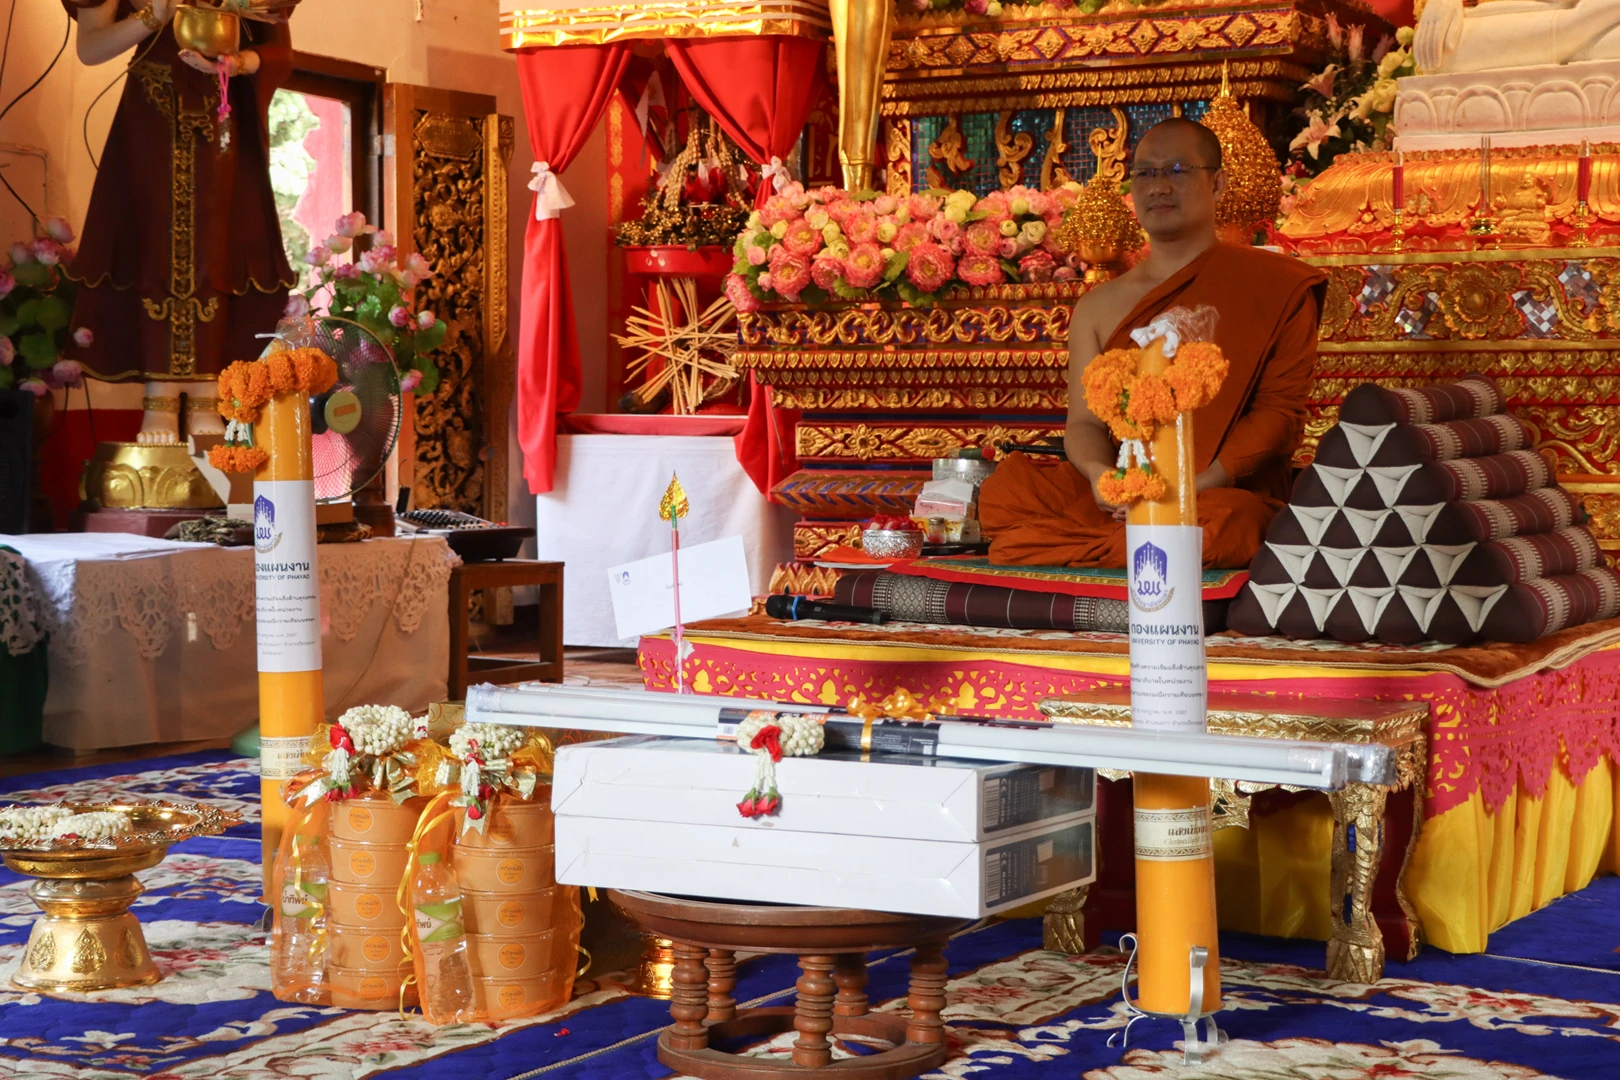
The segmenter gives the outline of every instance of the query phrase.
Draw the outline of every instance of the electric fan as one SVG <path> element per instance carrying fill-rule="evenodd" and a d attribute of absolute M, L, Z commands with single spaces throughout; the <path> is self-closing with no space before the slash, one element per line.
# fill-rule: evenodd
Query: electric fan
<path fill-rule="evenodd" d="M 372 333 L 358 323 L 333 317 L 311 319 L 308 344 L 332 357 L 338 368 L 337 382 L 328 390 L 310 398 L 313 481 L 317 503 L 334 503 L 346 500 L 382 472 L 399 432 L 402 410 L 400 382 L 390 350 Z"/>

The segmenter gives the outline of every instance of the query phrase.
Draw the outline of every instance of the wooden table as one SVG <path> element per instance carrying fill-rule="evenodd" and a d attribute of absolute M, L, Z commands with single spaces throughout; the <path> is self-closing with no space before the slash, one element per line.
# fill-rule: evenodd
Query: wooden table
<path fill-rule="evenodd" d="M 682 1074 L 708 1080 L 791 1080 L 809 1071 L 825 1070 L 843 1080 L 906 1080 L 939 1067 L 948 1055 L 943 1019 L 947 966 L 942 954 L 948 938 L 974 920 L 802 906 L 704 901 L 622 890 L 607 890 L 609 900 L 645 930 L 673 941 L 671 1023 L 658 1040 L 658 1060 Z M 801 971 L 793 1007 L 739 1008 L 734 998 L 738 951 L 797 955 Z M 912 948 L 908 1002 L 910 1016 L 868 1010 L 865 954 L 873 950 Z M 722 1052 L 710 1044 L 752 1040 L 792 1030 L 797 1033 L 789 1062 Z M 833 1062 L 831 1036 L 850 1036 L 890 1043 L 890 1049 Z"/>
<path fill-rule="evenodd" d="M 1386 940 L 1373 911 L 1374 889 L 1382 861 L 1395 868 L 1394 895 L 1401 913 L 1391 930 L 1404 931 L 1400 959 L 1413 960 L 1420 947 L 1419 923 L 1402 887 L 1407 865 L 1421 827 L 1427 756 L 1426 726 L 1430 709 L 1425 701 L 1391 702 L 1324 700 L 1295 704 L 1276 698 L 1216 693 L 1209 696 L 1208 729 L 1210 733 L 1391 746 L 1397 761 L 1397 784 L 1391 788 L 1356 782 L 1328 795 L 1334 820 L 1330 910 L 1333 931 L 1327 945 L 1326 967 L 1330 977 L 1369 985 L 1382 978 Z M 1049 698 L 1039 708 L 1052 721 L 1129 727 L 1131 715 L 1128 691 L 1101 691 L 1084 696 Z M 1087 900 L 1084 888 L 1055 896 L 1046 914 L 1047 948 L 1076 952 L 1085 932 L 1080 910 Z M 1214 827 L 1248 826 L 1248 796 L 1276 785 L 1213 781 Z M 1401 822 L 1402 848 L 1385 856 L 1386 803 L 1392 794 L 1401 794 L 1410 804 L 1410 822 Z M 1111 779 L 1124 775 L 1099 769 L 1099 775 Z"/>
<path fill-rule="evenodd" d="M 502 684 L 526 681 L 562 682 L 563 674 L 563 562 L 511 559 L 500 561 L 465 563 L 452 570 L 449 590 L 450 660 L 447 692 L 449 701 L 461 701 L 471 678 Z M 471 593 L 481 590 L 525 586 L 537 587 L 539 595 L 538 661 L 469 656 L 469 629 Z"/>

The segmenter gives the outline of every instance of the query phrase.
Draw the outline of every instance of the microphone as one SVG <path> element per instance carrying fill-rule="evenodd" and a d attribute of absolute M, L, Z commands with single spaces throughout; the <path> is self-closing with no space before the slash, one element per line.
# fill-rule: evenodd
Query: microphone
<path fill-rule="evenodd" d="M 766 614 L 773 618 L 785 620 L 813 619 L 820 620 L 885 624 L 888 620 L 888 614 L 877 610 L 815 601 L 808 597 L 783 594 L 768 596 L 765 603 Z"/>

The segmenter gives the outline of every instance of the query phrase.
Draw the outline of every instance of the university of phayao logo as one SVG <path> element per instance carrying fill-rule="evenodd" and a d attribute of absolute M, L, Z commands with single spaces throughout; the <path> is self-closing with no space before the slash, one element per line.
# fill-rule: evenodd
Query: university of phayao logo
<path fill-rule="evenodd" d="M 275 508 L 273 502 L 263 494 L 255 497 L 254 508 L 254 542 L 255 550 L 260 553 L 269 553 L 280 543 L 281 535 L 275 528 Z"/>
<path fill-rule="evenodd" d="M 1135 551 L 1132 557 L 1132 573 L 1130 587 L 1131 600 L 1137 609 L 1144 612 L 1155 612 L 1165 607 L 1170 602 L 1174 589 L 1168 585 L 1168 558 L 1166 552 L 1149 542 L 1144 542 Z"/>

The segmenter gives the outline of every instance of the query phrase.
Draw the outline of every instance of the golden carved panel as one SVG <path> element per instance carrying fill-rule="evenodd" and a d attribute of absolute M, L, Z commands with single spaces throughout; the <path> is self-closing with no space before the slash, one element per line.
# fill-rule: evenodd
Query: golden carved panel
<path fill-rule="evenodd" d="M 795 523 L 793 532 L 795 557 L 801 560 L 813 559 L 827 549 L 838 545 L 859 546 L 863 526 L 859 523 L 817 524 L 801 522 Z"/>
<path fill-rule="evenodd" d="M 936 423 L 904 424 L 867 423 L 845 424 L 803 420 L 797 427 L 797 453 L 800 459 L 872 461 L 925 461 L 953 455 L 961 449 L 995 446 L 1010 442 L 1033 443 L 1062 432 L 1063 424 L 1058 421 L 1042 426 L 983 424 L 944 424 Z"/>
<path fill-rule="evenodd" d="M 413 501 L 418 507 L 444 507 L 484 516 L 486 488 L 483 401 L 486 279 L 486 142 L 482 119 L 417 110 L 412 128 L 412 190 L 414 227 L 411 245 L 426 258 L 436 275 L 418 287 L 418 305 L 434 310 L 450 327 L 443 347 L 434 355 L 442 379 L 437 394 L 417 397 L 415 418 L 416 450 Z"/>

